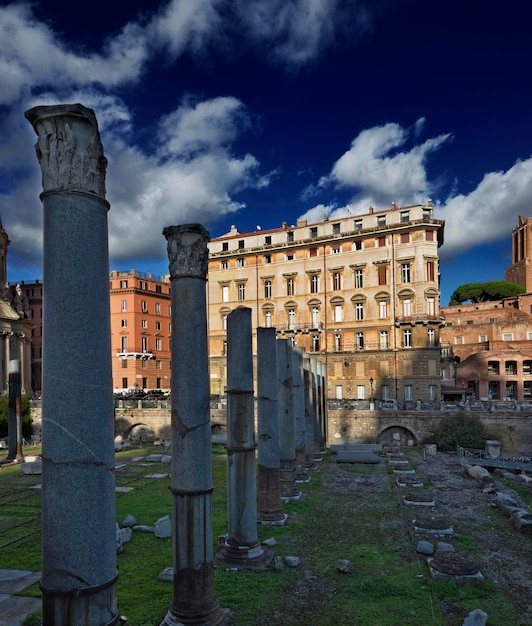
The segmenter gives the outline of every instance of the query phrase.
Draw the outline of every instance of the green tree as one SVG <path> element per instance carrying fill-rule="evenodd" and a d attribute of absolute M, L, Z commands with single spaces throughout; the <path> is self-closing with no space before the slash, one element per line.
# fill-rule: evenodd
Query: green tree
<path fill-rule="evenodd" d="M 474 303 L 498 300 L 508 297 L 512 297 L 527 291 L 519 285 L 508 281 L 490 281 L 483 283 L 468 283 L 458 287 L 452 294 L 449 305 L 457 305 L 468 301 Z"/>
<path fill-rule="evenodd" d="M 21 401 L 22 431 L 23 437 L 29 438 L 32 433 L 32 429 L 30 405 L 28 397 L 22 394 Z M 0 438 L 8 437 L 9 401 L 8 395 L 0 395 Z"/>
<path fill-rule="evenodd" d="M 433 434 L 432 439 L 439 449 L 445 451 L 455 451 L 458 445 L 467 448 L 484 449 L 486 440 L 491 438 L 485 428 L 478 415 L 464 412 L 460 412 L 446 415 L 442 420 L 439 427 Z"/>

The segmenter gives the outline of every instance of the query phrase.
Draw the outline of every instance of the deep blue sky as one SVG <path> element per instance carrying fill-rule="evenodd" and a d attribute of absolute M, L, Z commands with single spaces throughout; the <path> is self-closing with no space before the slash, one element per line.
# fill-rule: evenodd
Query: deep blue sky
<path fill-rule="evenodd" d="M 438 218 L 446 220 L 445 244 L 441 249 L 442 305 L 460 283 L 504 279 L 504 269 L 510 262 L 510 234 L 520 215 L 529 216 L 532 203 L 532 88 L 529 76 L 532 48 L 525 3 L 513 0 L 500 5 L 452 0 L 445 2 L 373 0 L 358 2 L 339 0 L 180 0 L 164 2 L 132 1 L 118 5 L 96 1 L 81 7 L 48 0 L 34 5 L 0 2 L 0 216 L 11 240 L 7 273 L 11 282 L 41 278 L 42 219 L 40 174 L 33 150 L 35 135 L 22 114 L 36 104 L 80 102 L 96 110 L 108 164 L 107 176 L 111 269 L 137 269 L 163 275 L 168 270 L 162 227 L 197 220 L 218 237 L 235 224 L 241 232 L 276 227 L 305 215 L 311 220 L 364 212 L 371 205 L 378 209 L 433 200 Z"/>

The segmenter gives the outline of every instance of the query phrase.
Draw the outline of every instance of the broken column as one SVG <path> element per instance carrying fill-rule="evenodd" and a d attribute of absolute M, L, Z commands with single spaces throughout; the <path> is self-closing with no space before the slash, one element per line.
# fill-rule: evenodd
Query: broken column
<path fill-rule="evenodd" d="M 172 325 L 171 347 L 172 361 L 171 384 L 171 424 L 172 438 L 171 489 L 173 504 L 173 598 L 161 626 L 177 626 L 183 624 L 196 624 L 215 626 L 227 624 L 227 615 L 219 606 L 214 593 L 214 563 L 212 537 L 212 474 L 207 331 L 206 288 L 209 234 L 200 224 L 169 226 L 162 231 L 167 243 L 171 283 Z"/>
<path fill-rule="evenodd" d="M 258 479 L 257 518 L 259 523 L 266 525 L 283 525 L 286 521 L 287 515 L 283 513 L 280 495 L 279 419 L 278 413 L 276 350 L 276 328 L 257 328 L 257 412 L 258 434 Z"/>
<path fill-rule="evenodd" d="M 295 458 L 296 482 L 302 483 L 311 481 L 306 469 L 305 444 L 305 396 L 303 374 L 303 354 L 300 348 L 294 347 L 292 350 L 292 367 L 293 389 L 293 401 L 295 432 Z"/>
<path fill-rule="evenodd" d="M 263 566 L 272 555 L 264 551 L 258 538 L 257 528 L 256 451 L 254 421 L 254 404 L 251 309 L 247 307 L 238 307 L 227 316 L 227 452 L 228 534 L 223 549 L 217 558 L 217 562 L 243 568 Z"/>
<path fill-rule="evenodd" d="M 292 369 L 292 346 L 288 339 L 277 339 L 277 346 L 278 405 L 280 437 L 280 474 L 281 498 L 295 500 L 299 499 L 301 495 L 296 485 L 295 454 L 295 428 Z"/>
<path fill-rule="evenodd" d="M 109 276 L 107 214 L 110 206 L 105 198 L 105 180 L 106 162 L 94 112 L 80 104 L 32 107 L 25 115 L 38 136 L 36 151 L 42 173 L 43 190 L 41 197 L 44 213 L 43 279 L 47 294 L 43 302 L 43 370 L 42 433 L 42 626 L 107 625 L 118 622 L 116 590 L 117 575 L 116 544 L 114 425 L 111 358 Z"/>

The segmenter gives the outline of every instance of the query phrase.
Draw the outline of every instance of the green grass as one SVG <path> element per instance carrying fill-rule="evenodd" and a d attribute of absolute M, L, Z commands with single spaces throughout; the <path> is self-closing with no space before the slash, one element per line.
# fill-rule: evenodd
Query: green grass
<path fill-rule="evenodd" d="M 258 526 L 258 539 L 274 538 L 277 542 L 273 549 L 278 556 L 298 555 L 302 562 L 301 568 L 280 570 L 270 567 L 263 571 L 228 571 L 222 567 L 214 572 L 215 593 L 220 606 L 230 608 L 235 614 L 234 626 L 286 623 L 309 626 L 354 626 L 370 624 L 381 626 L 425 626 L 432 624 L 460 626 L 469 611 L 480 607 L 489 613 L 490 624 L 505 625 L 515 610 L 490 580 L 475 586 L 431 579 L 425 562 L 417 557 L 415 550 L 402 525 L 394 478 L 381 466 L 344 466 L 343 471 L 366 475 L 378 472 L 385 484 L 378 497 L 385 510 L 376 520 L 374 511 L 359 504 L 351 511 L 349 497 L 340 489 L 324 485 L 324 474 L 330 461 L 326 459 L 312 476 L 311 483 L 298 486 L 303 494 L 302 500 L 283 504 L 283 511 L 289 515 L 290 523 L 283 527 Z M 173 594 L 173 583 L 156 578 L 161 571 L 172 565 L 172 541 L 134 531 L 132 540 L 117 557 L 119 570 L 117 589 L 120 613 L 128 617 L 128 626 L 158 626 L 166 613 Z M 0 476 L 0 545 L 3 568 L 40 570 L 40 535 L 38 521 L 40 510 L 40 491 L 27 489 L 40 482 L 40 476 L 25 476 L 16 465 L 2 468 Z M 139 524 L 152 525 L 159 517 L 172 514 L 171 478 L 149 479 L 147 474 L 171 472 L 168 465 L 151 464 L 147 466 L 129 464 L 126 468 L 117 470 L 117 484 L 135 487 L 133 492 L 116 495 L 117 519 L 119 523 L 129 514 L 134 516 Z M 226 457 L 224 448 L 213 447 L 213 551 L 218 552 L 218 536 L 226 532 L 227 514 Z M 130 463 L 132 458 L 160 451 L 144 448 L 117 453 L 117 464 Z M 455 535 L 458 551 L 475 552 L 479 547 L 469 534 Z M 354 570 L 349 574 L 338 572 L 338 559 L 350 559 Z M 40 595 L 36 584 L 22 593 L 26 595 Z M 27 626 L 38 623 L 38 616 L 30 616 Z"/>

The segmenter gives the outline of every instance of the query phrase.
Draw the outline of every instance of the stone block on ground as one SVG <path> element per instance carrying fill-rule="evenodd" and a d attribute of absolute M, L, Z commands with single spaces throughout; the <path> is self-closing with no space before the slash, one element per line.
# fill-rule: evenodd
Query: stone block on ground
<path fill-rule="evenodd" d="M 356 450 L 338 450 L 336 457 L 336 463 L 351 463 L 374 464 L 379 464 L 383 460 L 375 452 L 362 450 Z"/>

